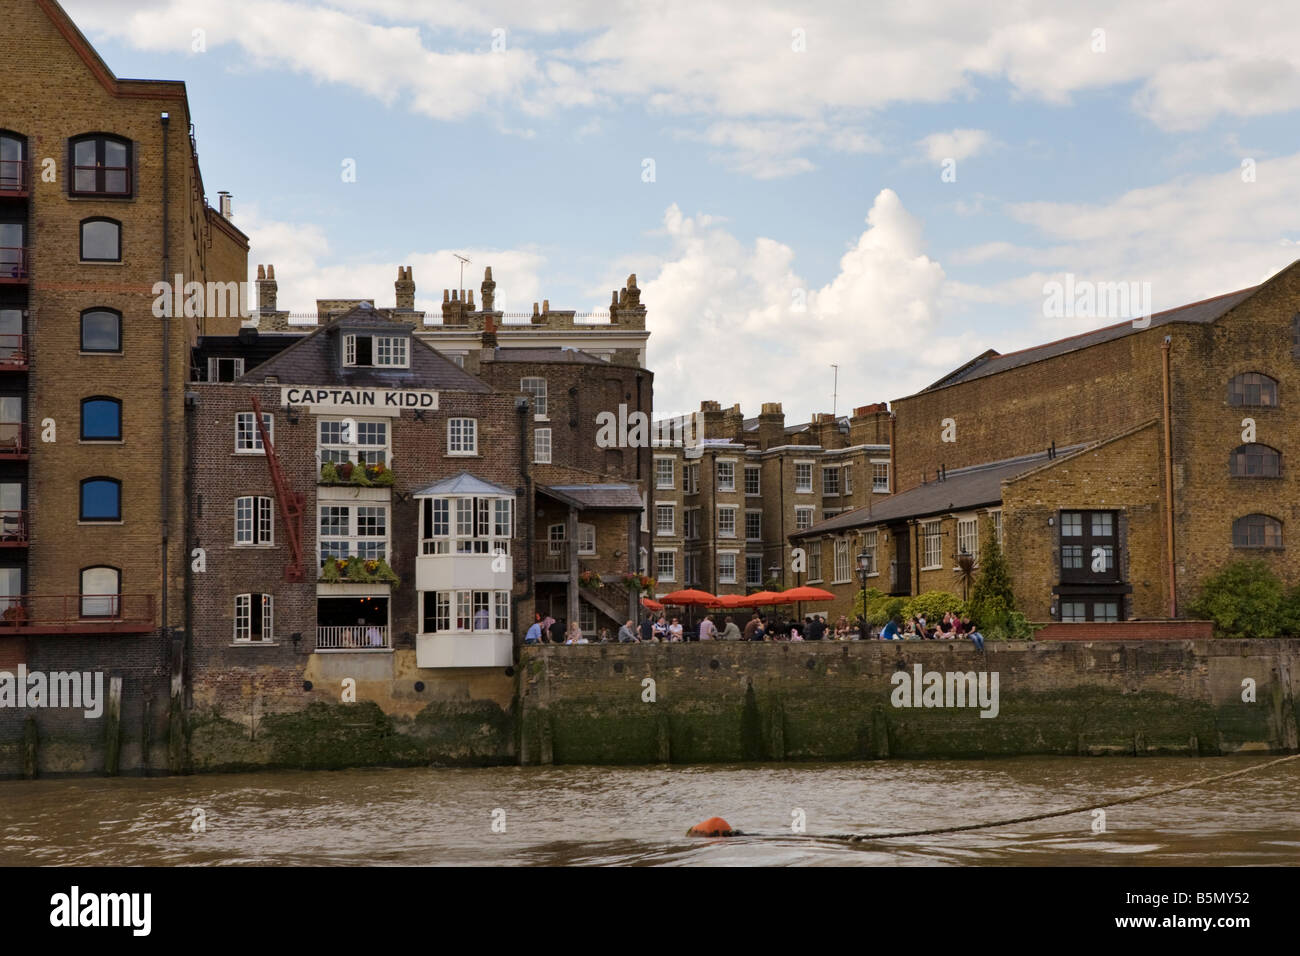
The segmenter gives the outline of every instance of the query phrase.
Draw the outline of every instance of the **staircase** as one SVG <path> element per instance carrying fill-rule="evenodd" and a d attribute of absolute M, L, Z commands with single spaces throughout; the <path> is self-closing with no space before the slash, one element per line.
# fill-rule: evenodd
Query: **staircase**
<path fill-rule="evenodd" d="M 580 597 L 593 607 L 613 620 L 621 626 L 627 619 L 629 595 L 628 588 L 621 583 L 612 582 L 603 584 L 599 589 L 580 585 L 579 589 Z"/>

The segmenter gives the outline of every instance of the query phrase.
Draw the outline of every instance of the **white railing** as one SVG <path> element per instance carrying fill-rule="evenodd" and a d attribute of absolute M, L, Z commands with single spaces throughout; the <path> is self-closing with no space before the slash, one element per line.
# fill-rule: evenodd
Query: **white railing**
<path fill-rule="evenodd" d="M 325 626 L 317 628 L 316 650 L 349 649 L 375 650 L 390 648 L 389 629 L 385 626 L 360 624 L 348 626 Z"/>

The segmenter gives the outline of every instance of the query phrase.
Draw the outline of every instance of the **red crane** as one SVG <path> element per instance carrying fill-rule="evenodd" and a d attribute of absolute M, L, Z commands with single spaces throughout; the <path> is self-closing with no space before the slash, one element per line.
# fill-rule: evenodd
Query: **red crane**
<path fill-rule="evenodd" d="M 284 578 L 286 582 L 302 582 L 304 577 L 302 546 L 302 516 L 305 500 L 303 494 L 292 491 L 282 469 L 264 422 L 259 397 L 254 393 L 252 401 L 257 426 L 270 472 L 290 551 L 290 555 Z"/>

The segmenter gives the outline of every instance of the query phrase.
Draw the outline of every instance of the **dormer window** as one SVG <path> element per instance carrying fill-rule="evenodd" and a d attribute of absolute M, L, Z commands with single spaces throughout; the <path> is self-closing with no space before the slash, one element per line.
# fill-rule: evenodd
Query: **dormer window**
<path fill-rule="evenodd" d="M 370 334 L 347 334 L 344 338 L 344 365 L 350 367 L 407 368 L 409 364 L 408 340 L 406 336 L 401 336 Z"/>

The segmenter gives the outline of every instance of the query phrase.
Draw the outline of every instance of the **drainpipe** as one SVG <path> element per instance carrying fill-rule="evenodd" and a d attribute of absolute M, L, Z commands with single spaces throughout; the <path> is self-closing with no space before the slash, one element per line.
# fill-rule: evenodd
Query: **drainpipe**
<path fill-rule="evenodd" d="M 171 319 L 165 319 L 162 324 L 161 443 L 161 532 L 162 548 L 161 565 L 162 575 L 160 599 L 162 628 L 170 640 L 173 636 L 169 620 L 169 580 L 170 456 L 170 331 Z M 160 115 L 163 166 L 162 177 L 162 281 L 171 282 L 169 250 L 169 113 L 163 111 Z M 175 648 L 172 648 L 173 658 L 172 668 L 173 696 L 175 696 L 179 661 L 175 660 Z"/>
<path fill-rule="evenodd" d="M 1161 346 L 1162 357 L 1163 424 L 1165 453 L 1164 457 L 1166 536 L 1169 617 L 1177 618 L 1176 578 L 1174 544 L 1174 515 L 1172 439 L 1171 384 L 1171 336 L 1166 335 Z"/>
<path fill-rule="evenodd" d="M 889 421 L 889 459 L 890 463 L 889 474 L 889 491 L 891 495 L 896 489 L 896 479 L 897 469 L 895 455 L 895 441 L 896 413 L 891 411 Z M 874 490 L 870 490 L 870 495 L 874 494 Z"/>
<path fill-rule="evenodd" d="M 530 405 L 528 399 L 515 399 L 519 433 L 519 470 L 523 481 L 524 499 L 516 509 L 516 521 L 523 519 L 526 547 L 524 559 L 529 570 L 526 576 L 526 587 L 522 594 L 515 594 L 514 582 L 511 583 L 512 620 L 515 630 L 519 630 L 518 608 L 521 601 L 535 597 L 533 578 L 534 517 L 533 513 L 534 493 L 527 455 L 527 422 Z M 515 640 L 516 648 L 522 643 L 522 636 Z"/>

